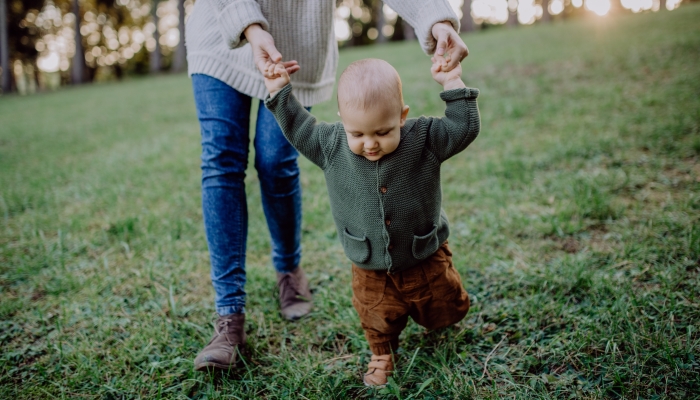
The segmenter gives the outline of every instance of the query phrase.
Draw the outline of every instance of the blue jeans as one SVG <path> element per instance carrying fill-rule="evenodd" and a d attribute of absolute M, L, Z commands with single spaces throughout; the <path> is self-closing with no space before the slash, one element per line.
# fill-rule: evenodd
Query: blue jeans
<path fill-rule="evenodd" d="M 249 152 L 249 129 L 251 105 L 251 97 L 241 93 L 224 83 L 207 75 L 195 74 L 192 78 L 194 96 L 202 137 L 202 196 L 203 216 L 211 263 L 211 278 L 215 292 L 216 311 L 220 315 L 244 312 L 246 296 L 244 286 L 246 281 L 245 264 L 248 217 L 244 181 Z M 261 100 L 258 115 L 254 142 L 255 150 L 255 167 L 259 176 L 263 208 L 271 238 L 272 260 L 275 269 L 281 273 L 291 272 L 299 265 L 301 254 L 301 191 L 297 161 L 298 154 L 283 135 L 274 117 Z"/>

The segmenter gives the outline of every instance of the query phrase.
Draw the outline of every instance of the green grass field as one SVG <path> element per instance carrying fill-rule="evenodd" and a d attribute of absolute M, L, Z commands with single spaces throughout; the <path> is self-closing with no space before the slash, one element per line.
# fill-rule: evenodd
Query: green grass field
<path fill-rule="evenodd" d="M 370 354 L 351 301 L 350 268 L 336 237 L 321 172 L 305 159 L 301 161 L 304 196 L 303 267 L 309 272 L 317 304 L 312 316 L 294 324 L 279 317 L 257 177 L 251 163 L 247 179 L 250 216 L 248 251 L 248 357 L 241 371 L 224 379 L 193 372 L 192 359 L 212 334 L 213 298 L 200 206 L 199 133 L 189 80 L 183 74 L 72 88 L 30 97 L 0 97 L 0 399 L 256 398 L 277 399 L 374 398 L 700 398 L 700 3 L 671 12 L 575 20 L 543 26 L 488 30 L 464 37 L 472 53 L 464 63 L 464 82 L 481 90 L 482 133 L 475 143 L 443 167 L 444 206 L 451 220 L 454 260 L 473 302 L 469 315 L 455 328 L 429 334 L 411 322 L 402 337 L 401 363 L 390 385 L 382 390 L 366 389 L 360 381 Z M 412 115 L 440 115 L 444 109 L 429 73 L 429 62 L 415 42 L 342 51 L 340 67 L 365 56 L 385 58 L 399 69 Z M 312 112 L 324 120 L 337 120 L 334 101 L 316 106 Z"/>

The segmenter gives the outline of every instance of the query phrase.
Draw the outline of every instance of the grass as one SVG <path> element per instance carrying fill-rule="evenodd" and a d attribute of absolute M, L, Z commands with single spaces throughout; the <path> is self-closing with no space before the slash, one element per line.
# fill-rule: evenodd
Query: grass
<path fill-rule="evenodd" d="M 188 78 L 178 75 L 68 89 L 30 97 L 0 97 L 0 397 L 29 399 L 232 398 L 699 398 L 700 388 L 700 98 L 700 4 L 691 4 L 672 12 L 586 19 L 541 26 L 491 30 L 464 37 L 472 53 L 464 64 L 464 82 L 481 90 L 482 134 L 474 144 L 443 167 L 444 206 L 452 222 L 451 247 L 474 306 L 457 328 L 428 334 L 411 322 L 402 337 L 403 360 L 391 384 L 382 391 L 364 388 L 360 378 L 370 354 L 350 301 L 350 269 L 337 240 L 321 172 L 305 160 L 301 161 L 304 195 L 303 267 L 308 271 L 315 293 L 315 312 L 297 324 L 282 321 L 273 297 L 274 278 L 255 171 L 251 166 L 247 179 L 250 214 L 248 253 L 248 352 L 245 366 L 236 375 L 222 379 L 192 372 L 192 359 L 212 333 L 213 296 L 200 211 L 198 126 Z M 406 99 L 414 115 L 443 113 L 438 87 L 429 77 L 429 62 L 415 42 L 342 51 L 341 68 L 359 57 L 382 57 L 396 66 L 404 81 Z M 322 120 L 337 119 L 332 100 L 313 109 Z"/>

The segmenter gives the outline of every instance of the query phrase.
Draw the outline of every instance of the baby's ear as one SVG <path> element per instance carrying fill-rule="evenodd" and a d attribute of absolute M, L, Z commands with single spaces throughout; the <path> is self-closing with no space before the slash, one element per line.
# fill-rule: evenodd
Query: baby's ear
<path fill-rule="evenodd" d="M 405 124 L 407 117 L 408 116 L 410 107 L 408 105 L 404 105 L 402 109 L 401 114 L 400 127 L 403 127 Z"/>

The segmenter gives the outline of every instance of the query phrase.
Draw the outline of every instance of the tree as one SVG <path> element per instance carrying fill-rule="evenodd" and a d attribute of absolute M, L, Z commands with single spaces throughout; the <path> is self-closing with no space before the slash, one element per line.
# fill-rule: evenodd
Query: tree
<path fill-rule="evenodd" d="M 404 40 L 415 40 L 416 36 L 414 28 L 405 20 L 403 20 L 402 27 L 403 34 Z"/>
<path fill-rule="evenodd" d="M 542 20 L 545 24 L 546 23 L 550 22 L 551 18 L 551 15 L 549 11 L 549 0 L 542 0 L 542 12 L 543 10 L 542 16 Z"/>
<path fill-rule="evenodd" d="M 512 28 L 517 27 L 518 23 L 517 11 L 517 7 L 515 10 L 511 10 L 509 6 L 508 11 L 509 15 L 508 16 L 507 25 Z"/>
<path fill-rule="evenodd" d="M 470 32 L 474 30 L 474 23 L 473 19 L 471 15 L 471 0 L 464 0 L 462 10 L 463 14 L 460 22 L 461 28 L 461 32 Z"/>
<path fill-rule="evenodd" d="M 8 68 L 5 75 L 10 79 L 11 85 L 13 81 L 11 72 L 14 62 L 19 61 L 22 63 L 23 67 L 32 66 L 34 71 L 37 72 L 36 63 L 37 56 L 36 43 L 41 38 L 40 30 L 30 24 L 27 24 L 25 18 L 29 11 L 36 12 L 43 7 L 44 0 L 23 0 L 19 1 L 4 1 L 6 6 L 5 11 L 5 31 L 7 35 L 7 46 Z M 0 49 L 4 55 L 6 50 Z"/>
<path fill-rule="evenodd" d="M 82 37 L 80 30 L 81 17 L 79 0 L 73 0 L 72 11 L 75 17 L 74 29 L 75 31 L 75 52 L 73 59 L 71 74 L 71 79 L 73 85 L 83 84 L 86 67 L 85 64 L 85 56 L 83 48 Z"/>
<path fill-rule="evenodd" d="M 173 72 L 180 72 L 185 70 L 187 65 L 186 59 L 185 36 L 185 17 L 184 0 L 178 0 L 178 8 L 179 20 L 178 27 L 180 38 L 175 51 L 173 63 Z"/>
<path fill-rule="evenodd" d="M 159 18 L 157 12 L 159 0 L 152 0 L 151 13 L 152 17 L 152 21 L 155 27 L 153 34 L 153 38 L 155 39 L 155 48 L 150 54 L 149 58 L 150 70 L 151 73 L 158 73 L 161 68 L 161 49 L 159 41 L 160 39 L 158 28 Z"/>
<path fill-rule="evenodd" d="M 381 43 L 386 42 L 387 38 L 383 34 L 384 28 L 386 22 L 383 10 L 383 2 L 381 1 L 375 0 L 374 5 L 374 17 L 375 27 L 378 32 L 377 42 Z"/>
<path fill-rule="evenodd" d="M 0 86 L 3 93 L 7 93 L 11 91 L 11 79 L 9 57 L 9 48 L 7 22 L 8 20 L 7 15 L 6 0 L 0 0 L 0 64 L 2 81 Z"/>

